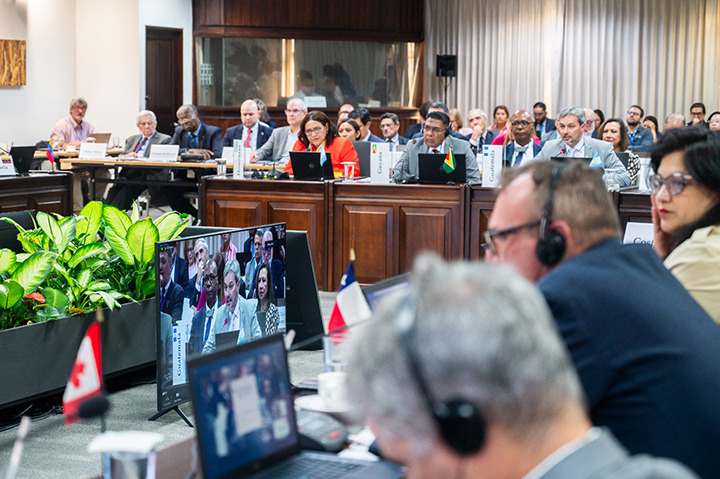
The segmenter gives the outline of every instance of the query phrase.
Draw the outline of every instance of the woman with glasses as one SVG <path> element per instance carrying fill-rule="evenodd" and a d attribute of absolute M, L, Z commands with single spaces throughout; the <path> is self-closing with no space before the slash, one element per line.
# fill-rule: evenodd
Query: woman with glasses
<path fill-rule="evenodd" d="M 626 168 L 630 177 L 631 184 L 635 184 L 640 165 L 639 161 L 639 157 L 635 154 L 628 150 L 630 143 L 627 128 L 622 120 L 617 118 L 612 118 L 605 121 L 598 130 L 597 135 L 598 139 L 608 142 L 613 146 L 613 150 L 617 153 L 628 153 L 628 159 Z"/>
<path fill-rule="evenodd" d="M 720 131 L 720 111 L 715 111 L 709 116 L 708 120 L 708 124 L 709 130 L 718 131 Z"/>
<path fill-rule="evenodd" d="M 339 136 L 335 127 L 326 114 L 320 111 L 311 111 L 302 121 L 297 141 L 293 147 L 293 151 L 318 151 L 330 154 L 334 172 L 336 177 L 341 176 L 344 172 L 343 162 L 354 162 L 354 171 L 359 172 L 358 156 L 350 140 Z M 285 167 L 286 172 L 293 173 L 291 161 Z"/>
<path fill-rule="evenodd" d="M 655 232 L 654 249 L 664 260 L 666 265 L 696 300 L 720 324 L 720 133 L 698 128 L 680 128 L 667 133 L 652 152 L 652 164 L 656 173 L 649 178 L 652 194 L 652 215 Z"/>

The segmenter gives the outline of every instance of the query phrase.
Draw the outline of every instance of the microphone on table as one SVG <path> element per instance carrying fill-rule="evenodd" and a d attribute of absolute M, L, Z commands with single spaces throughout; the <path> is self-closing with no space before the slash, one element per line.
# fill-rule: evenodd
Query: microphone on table
<path fill-rule="evenodd" d="M 267 178 L 273 180 L 279 180 L 282 173 L 278 170 L 276 168 L 276 164 L 277 160 L 273 158 L 272 163 L 272 169 L 268 172 L 267 177 Z"/>
<path fill-rule="evenodd" d="M 20 422 L 18 432 L 18 436 L 15 441 L 10 457 L 9 464 L 5 475 L 5 479 L 15 479 L 23 453 L 24 444 L 29 430 L 30 422 L 30 418 L 27 416 L 23 416 Z"/>
<path fill-rule="evenodd" d="M 105 415 L 110 407 L 110 403 L 105 394 L 101 393 L 102 394 L 89 398 L 81 403 L 78 408 L 78 413 L 80 418 L 87 419 L 101 416 L 101 432 L 105 432 L 106 427 L 105 420 Z"/>

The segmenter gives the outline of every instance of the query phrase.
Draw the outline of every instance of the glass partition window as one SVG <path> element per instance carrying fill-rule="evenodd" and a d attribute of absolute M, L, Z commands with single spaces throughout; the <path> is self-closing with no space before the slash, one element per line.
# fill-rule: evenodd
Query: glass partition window
<path fill-rule="evenodd" d="M 304 97 L 310 107 L 337 107 L 344 103 L 373 107 L 387 106 L 392 107 L 411 106 L 419 85 L 419 68 L 421 44 L 279 39 L 221 38 L 200 38 L 196 39 L 197 96 L 199 106 L 239 106 L 245 99 L 260 98 L 269 106 L 284 106 L 288 98 L 295 96 Z"/>

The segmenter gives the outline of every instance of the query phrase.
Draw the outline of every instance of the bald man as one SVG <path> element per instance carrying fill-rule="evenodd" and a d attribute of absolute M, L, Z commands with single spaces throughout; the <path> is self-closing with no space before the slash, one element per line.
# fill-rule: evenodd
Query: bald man
<path fill-rule="evenodd" d="M 223 146 L 233 146 L 233 140 L 241 140 L 243 146 L 252 150 L 253 152 L 263 146 L 267 141 L 272 133 L 273 129 L 260 123 L 258 107 L 254 100 L 248 99 L 242 103 L 240 110 L 242 124 L 228 129 L 223 139 Z"/>

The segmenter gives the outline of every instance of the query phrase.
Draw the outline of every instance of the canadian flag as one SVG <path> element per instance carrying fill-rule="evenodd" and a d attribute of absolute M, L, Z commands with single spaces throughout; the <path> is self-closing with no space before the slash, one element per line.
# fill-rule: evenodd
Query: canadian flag
<path fill-rule="evenodd" d="M 341 281 L 340 291 L 338 292 L 328 325 L 328 333 L 333 337 L 333 341 L 337 342 L 345 337 L 346 330 L 344 328 L 369 318 L 372 313 L 359 284 L 355 279 L 354 270 L 354 262 L 355 258 L 354 251 L 351 249 L 350 262 L 346 271 Z M 343 330 L 334 334 L 333 332 L 339 329 Z"/>
<path fill-rule="evenodd" d="M 95 321 L 88 329 L 80 345 L 77 355 L 63 398 L 63 407 L 66 426 L 80 420 L 78 410 L 81 403 L 86 400 L 101 393 L 103 389 L 101 359 L 100 322 Z"/>

